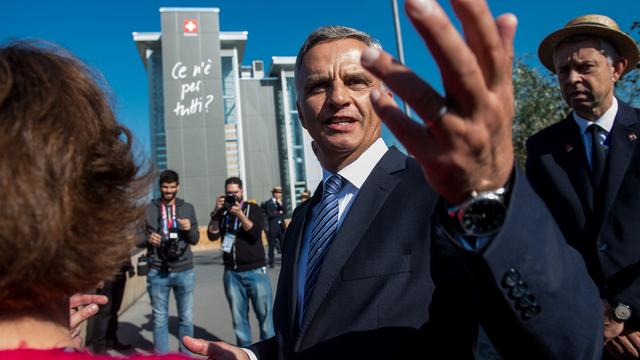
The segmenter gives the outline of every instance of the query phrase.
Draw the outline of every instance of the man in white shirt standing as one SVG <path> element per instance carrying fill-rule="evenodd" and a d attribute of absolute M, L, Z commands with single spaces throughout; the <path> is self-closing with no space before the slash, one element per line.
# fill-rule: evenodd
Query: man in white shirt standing
<path fill-rule="evenodd" d="M 557 76 L 563 98 L 573 111 L 562 121 L 543 130 L 528 140 L 527 175 L 535 189 L 547 204 L 568 242 L 582 253 L 592 278 L 600 289 L 604 305 L 605 342 L 610 353 L 617 355 L 625 353 L 638 357 L 640 349 L 640 247 L 637 228 L 640 221 L 640 149 L 637 145 L 640 134 L 640 111 L 617 99 L 614 94 L 615 83 L 626 73 L 636 68 L 639 56 L 638 48 L 634 40 L 620 30 L 614 20 L 602 15 L 585 15 L 573 19 L 562 28 L 547 36 L 539 46 L 539 56 L 542 63 Z"/>

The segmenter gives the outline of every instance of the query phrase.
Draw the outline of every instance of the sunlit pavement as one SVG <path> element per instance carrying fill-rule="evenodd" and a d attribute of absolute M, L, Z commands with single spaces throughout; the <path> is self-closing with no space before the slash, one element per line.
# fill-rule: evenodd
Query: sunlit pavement
<path fill-rule="evenodd" d="M 210 340 L 222 340 L 234 344 L 235 340 L 229 306 L 226 300 L 222 281 L 224 268 L 222 261 L 222 252 L 218 250 L 203 250 L 194 252 L 194 259 L 196 275 L 196 282 L 194 304 L 194 337 Z M 131 344 L 137 353 L 147 353 L 153 350 L 152 320 L 150 300 L 149 296 L 145 294 L 124 313 L 119 318 L 118 336 L 121 342 Z M 174 296 L 172 295 L 170 300 L 169 311 L 169 338 L 171 351 L 178 351 L 178 319 Z M 279 254 L 276 258 L 276 264 L 274 268 L 267 268 L 271 280 L 274 297 L 280 266 Z M 250 320 L 254 343 L 259 339 L 259 332 L 254 312 L 250 309 Z M 118 352 L 112 351 L 111 354 L 118 356 Z M 131 351 L 126 353 L 131 355 Z"/>

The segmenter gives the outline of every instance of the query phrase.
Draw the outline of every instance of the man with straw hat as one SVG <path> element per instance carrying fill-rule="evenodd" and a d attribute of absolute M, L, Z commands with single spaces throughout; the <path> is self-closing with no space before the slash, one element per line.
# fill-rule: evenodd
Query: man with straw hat
<path fill-rule="evenodd" d="M 640 111 L 617 99 L 614 94 L 614 84 L 625 74 L 635 68 L 639 58 L 638 47 L 633 39 L 621 31 L 613 20 L 603 15 L 585 15 L 573 19 L 562 28 L 548 35 L 540 44 L 538 54 L 543 65 L 557 75 L 560 90 L 565 101 L 573 111 L 562 121 L 542 130 L 528 140 L 527 175 L 535 189 L 547 204 L 568 242 L 582 253 L 592 278 L 599 288 L 604 304 L 605 341 L 608 352 L 616 357 L 630 355 L 638 358 L 640 349 L 640 243 L 637 230 L 640 223 L 640 125 Z"/>

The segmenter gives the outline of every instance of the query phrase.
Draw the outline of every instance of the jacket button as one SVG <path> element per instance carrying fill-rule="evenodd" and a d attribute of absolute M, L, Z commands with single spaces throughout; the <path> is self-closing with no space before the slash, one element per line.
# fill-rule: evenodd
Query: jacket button
<path fill-rule="evenodd" d="M 516 285 L 511 288 L 510 295 L 513 299 L 518 299 L 527 294 L 528 293 L 527 289 L 527 285 L 522 281 L 519 281 Z"/>
<path fill-rule="evenodd" d="M 528 294 L 530 295 L 525 295 L 518 299 L 516 303 L 516 308 L 520 310 L 523 310 L 528 308 L 536 304 L 534 295 Z"/>
<path fill-rule="evenodd" d="M 522 316 L 525 320 L 533 318 L 541 312 L 541 310 L 540 306 L 535 303 L 533 305 L 527 308 L 522 312 Z"/>
<path fill-rule="evenodd" d="M 607 243 L 603 242 L 599 242 L 597 245 L 598 250 L 602 252 L 603 252 L 607 251 L 609 247 Z"/>
<path fill-rule="evenodd" d="M 517 284 L 520 279 L 520 275 L 518 271 L 514 268 L 510 268 L 504 276 L 503 279 L 502 283 L 504 287 L 511 288 Z"/>

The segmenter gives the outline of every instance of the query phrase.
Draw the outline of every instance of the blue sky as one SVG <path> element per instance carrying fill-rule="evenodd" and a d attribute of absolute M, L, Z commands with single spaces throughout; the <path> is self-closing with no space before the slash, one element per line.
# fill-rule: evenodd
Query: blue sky
<path fill-rule="evenodd" d="M 112 88 L 119 119 L 132 129 L 136 137 L 146 149 L 148 145 L 148 108 L 146 75 L 132 39 L 131 32 L 152 32 L 160 30 L 159 7 L 216 7 L 220 9 L 221 31 L 249 31 L 244 61 L 248 65 L 252 59 L 263 59 L 268 67 L 271 56 L 294 56 L 306 35 L 316 27 L 329 24 L 348 25 L 368 32 L 379 39 L 387 50 L 395 54 L 396 48 L 390 0 L 357 1 L 352 0 L 292 1 L 239 0 L 177 1 L 139 0 L 84 1 L 4 0 L 0 9 L 0 39 L 4 42 L 13 38 L 40 38 L 60 44 L 103 74 Z M 574 17 L 585 13 L 602 13 L 614 18 L 623 30 L 628 31 L 634 20 L 640 20 L 640 0 L 489 0 L 494 16 L 508 11 L 515 13 L 520 20 L 516 40 L 517 55 L 535 54 L 542 38 Z M 408 21 L 403 9 L 404 0 L 399 0 L 406 63 L 437 88 L 441 88 L 439 74 L 431 57 Z M 451 11 L 447 1 L 440 2 L 451 15 Z M 532 63 L 537 64 L 535 56 Z"/>

